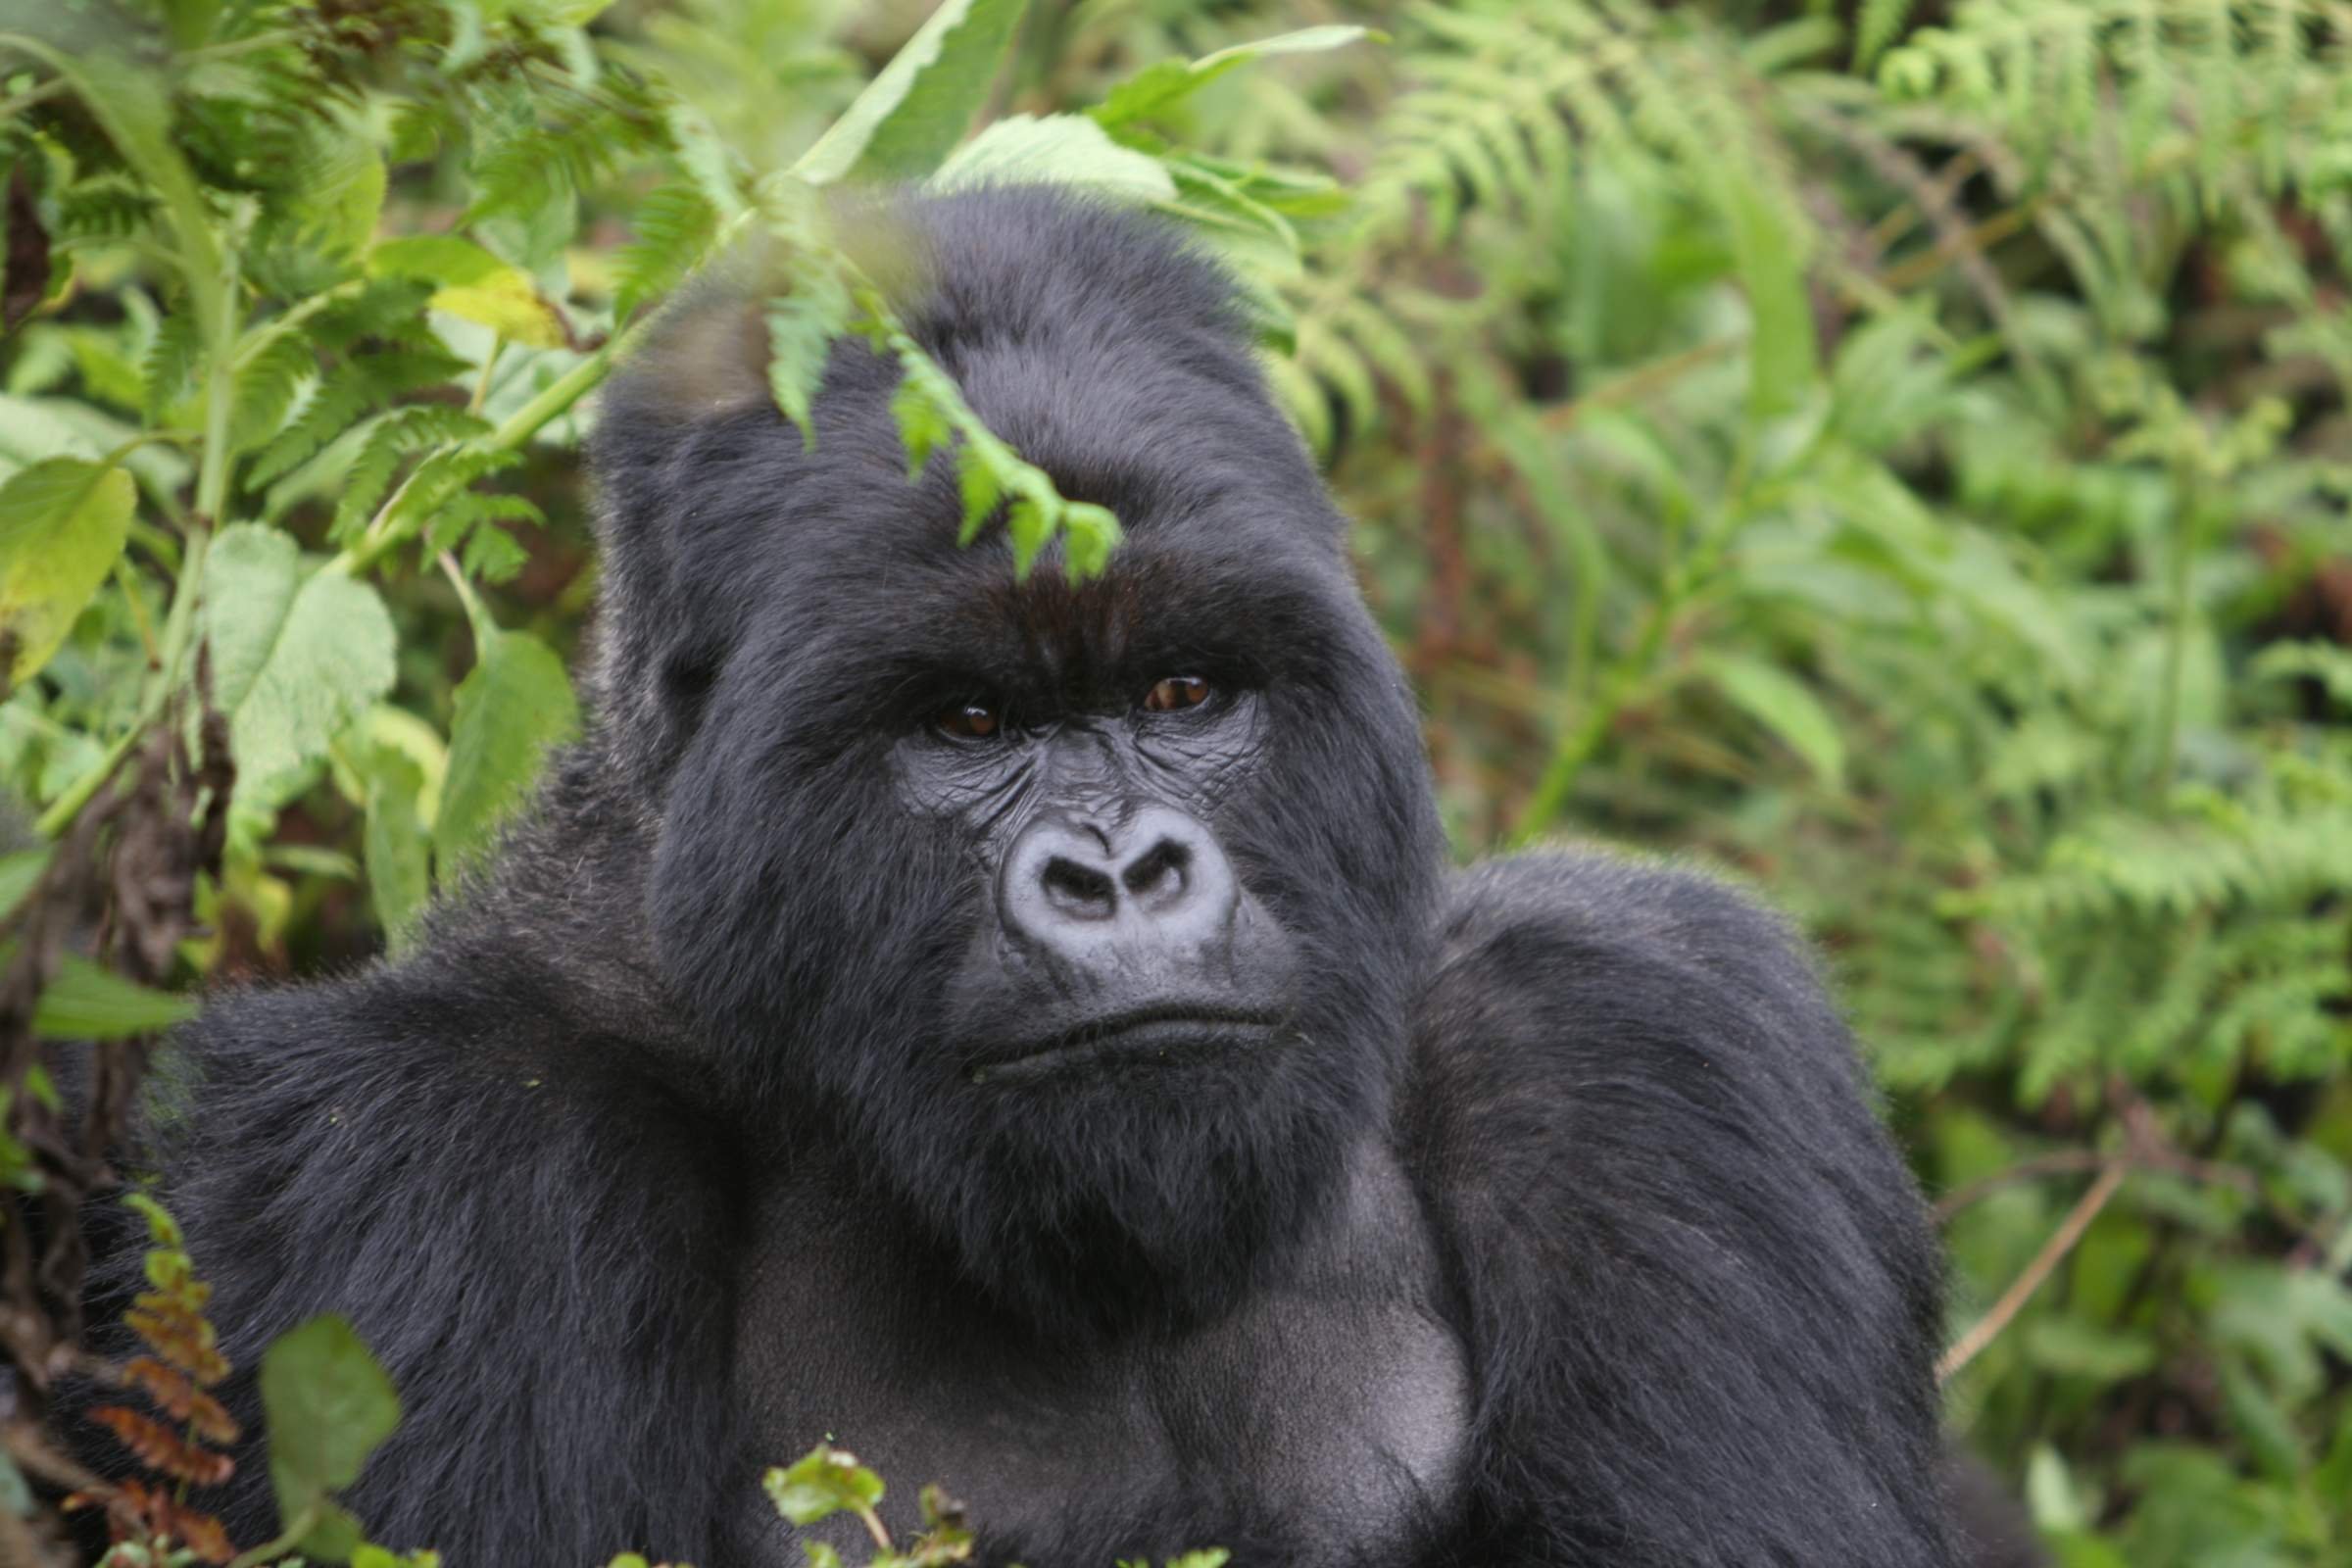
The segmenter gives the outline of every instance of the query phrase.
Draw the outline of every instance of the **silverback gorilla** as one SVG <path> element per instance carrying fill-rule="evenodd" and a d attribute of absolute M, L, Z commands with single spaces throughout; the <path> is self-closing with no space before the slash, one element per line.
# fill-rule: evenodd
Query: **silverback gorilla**
<path fill-rule="evenodd" d="M 1344 522 L 1264 388 L 1221 276 L 1148 220 L 1017 188 L 904 202 L 896 211 L 906 318 L 993 429 L 1129 532 L 1102 577 L 1016 576 L 1001 532 L 962 549 L 947 464 L 910 486 L 888 407 L 896 372 L 858 345 L 836 349 L 809 450 L 760 391 L 757 314 L 700 297 L 606 397 L 593 453 L 605 552 L 589 726 L 487 874 L 439 912 L 416 955 L 330 982 L 223 996 L 182 1040 L 145 1152 L 209 1276 L 228 1353 L 249 1369 L 270 1338 L 321 1309 L 350 1316 L 400 1384 L 408 1416 L 351 1496 L 379 1541 L 439 1546 L 454 1568 L 582 1567 L 627 1547 L 710 1568 L 781 1568 L 804 1557 L 756 1477 L 831 1437 L 897 1481 L 884 1516 L 908 1527 L 916 1482 L 938 1480 L 967 1502 L 985 1562 L 1069 1568 L 1222 1544 L 1243 1568 L 1951 1568 L 1932 1356 L 1939 1268 L 1916 1191 L 1879 1127 L 1847 1033 L 1784 926 L 1714 881 L 1586 853 L 1541 853 L 1447 874 L 1410 694 L 1353 582 Z M 244 1540 L 270 1535 L 264 1463 L 248 1454 L 227 1515 Z"/>

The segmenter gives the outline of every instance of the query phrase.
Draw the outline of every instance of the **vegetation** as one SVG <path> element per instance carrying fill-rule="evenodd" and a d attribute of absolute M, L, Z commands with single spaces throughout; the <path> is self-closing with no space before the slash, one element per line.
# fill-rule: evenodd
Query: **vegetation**
<path fill-rule="evenodd" d="M 1953 1250 L 1952 1421 L 2013 1474 L 2069 1568 L 2334 1565 L 2352 1554 L 2352 4 L 2316 0 L 49 0 L 0 6 L 0 773 L 15 853 L 0 859 L 0 1336 L 19 1396 L 0 1421 L 0 1557 L 66 1561 L 28 1474 L 108 1508 L 119 1562 L 390 1560 L 332 1500 L 397 1412 L 362 1348 L 331 1321 L 290 1335 L 265 1372 L 274 1429 L 315 1431 L 318 1465 L 284 1467 L 280 1542 L 226 1543 L 202 1512 L 222 1431 L 200 1283 L 159 1210 L 130 1399 L 100 1412 L 155 1484 L 94 1489 L 40 1435 L 42 1393 L 78 1358 L 76 1213 L 155 1040 L 202 981 L 309 971 L 405 943 L 428 894 L 478 856 L 577 716 L 563 669 L 594 583 L 576 455 L 597 383 L 666 290 L 722 252 L 767 268 L 774 396 L 803 418 L 832 338 L 856 332 L 902 361 L 908 459 L 956 464 L 975 523 L 1004 502 L 1023 550 L 1094 570 L 1118 533 L 985 429 L 904 331 L 819 194 L 849 180 L 1062 179 L 1188 222 L 1244 276 L 1279 390 L 1356 518 L 1364 580 L 1422 691 L 1442 796 L 1463 851 L 1577 830 L 1702 857 L 1751 876 L 1822 940 Z M 65 1124 L 42 1042 L 90 1042 L 89 1116 Z M 944 1501 L 900 1561 L 949 1560 L 957 1524 Z M 817 1454 L 771 1480 L 781 1506 L 794 1487 L 856 1467 Z"/>

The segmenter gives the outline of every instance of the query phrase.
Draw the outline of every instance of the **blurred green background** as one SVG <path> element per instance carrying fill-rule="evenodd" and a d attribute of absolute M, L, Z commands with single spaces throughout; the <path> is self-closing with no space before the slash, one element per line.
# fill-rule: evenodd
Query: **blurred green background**
<path fill-rule="evenodd" d="M 1241 229 L 1223 237 L 1277 305 L 1268 368 L 1353 518 L 1363 583 L 1419 690 L 1444 810 L 1464 858 L 1551 834 L 1593 835 L 1732 869 L 1791 911 L 1818 940 L 1950 1243 L 1953 1425 L 2018 1484 L 2069 1568 L 2352 1564 L 2352 5 L 2181 0 L 1766 3 L 1037 0 L 991 115 L 1070 111 L 1148 65 L 1328 23 L 1371 24 L 1389 39 L 1266 58 L 1206 84 L 1164 117 L 1171 139 L 1270 178 L 1329 174 L 1348 201 L 1301 194 L 1283 216 L 1297 247 Z M 572 8 L 545 46 L 580 92 L 578 168 L 545 96 L 515 103 L 563 194 L 473 230 L 582 322 L 599 318 L 646 229 L 655 171 L 714 140 L 753 170 L 789 166 L 925 17 L 926 0 L 625 0 Z M 340 756 L 234 836 L 190 964 L 218 978 L 313 973 L 380 949 L 366 767 Z M 28 408 L 103 436 L 134 424 L 171 312 L 91 188 L 54 175 L 28 199 L 83 274 L 0 346 L 0 449 L 43 456 Z M 0 706 L 0 780 L 36 813 L 86 772 L 134 707 L 140 621 L 162 617 L 130 575 L 96 598 L 48 665 Z M 596 571 L 570 416 L 498 478 L 514 552 L 467 556 L 491 617 L 569 653 L 589 612 Z M 427 818 L 476 628 L 445 575 L 395 564 L 380 584 L 397 634 L 395 681 L 373 738 L 416 761 Z M 313 9 L 354 60 L 378 70 L 403 40 L 505 48 L 521 6 L 345 1 Z M 459 130 L 406 149 L 391 122 L 383 233 L 442 232 L 500 172 Z M 436 311 L 430 326 L 493 417 L 573 364 L 561 345 L 501 361 L 480 324 Z M 307 485 L 243 483 L 253 517 L 326 549 L 353 454 Z M 237 155 L 227 112 L 229 54 L 193 69 L 179 137 L 211 186 Z M 612 102 L 689 105 L 693 138 L 594 126 Z M 140 481 L 164 532 L 188 473 L 163 445 Z"/>

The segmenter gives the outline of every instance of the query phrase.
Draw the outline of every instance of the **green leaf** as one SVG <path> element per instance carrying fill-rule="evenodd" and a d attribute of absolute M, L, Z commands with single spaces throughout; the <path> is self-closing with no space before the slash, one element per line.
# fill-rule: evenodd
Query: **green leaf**
<path fill-rule="evenodd" d="M 348 258 L 366 252 L 373 238 L 387 190 L 387 171 L 382 158 L 368 136 L 335 119 L 316 129 L 303 177 L 292 184 L 306 232 L 331 257 Z"/>
<path fill-rule="evenodd" d="M 35 1034 L 51 1040 L 91 1041 L 120 1039 L 167 1030 L 195 1016 L 199 1008 L 192 999 L 148 989 L 77 956 L 68 956 L 36 1003 L 32 1024 Z M 14 956 L 15 943 L 0 945 L 0 963 Z"/>
<path fill-rule="evenodd" d="M 125 471 L 72 458 L 53 458 L 24 468 L 0 483 L 0 675 L 11 688 L 36 673 L 54 654 L 122 550 L 136 502 L 136 485 Z"/>
<path fill-rule="evenodd" d="M 955 152 L 936 172 L 930 184 L 941 189 L 995 183 L 1053 182 L 1128 202 L 1143 203 L 1172 200 L 1178 192 L 1175 180 L 1157 158 L 1116 144 L 1099 124 L 1082 115 L 1057 115 L 1042 118 L 1019 114 L 994 122 Z"/>
<path fill-rule="evenodd" d="M 906 454 L 908 481 L 919 479 L 932 454 L 952 446 L 955 431 L 947 416 L 927 394 L 923 384 L 910 377 L 903 379 L 889 407 Z"/>
<path fill-rule="evenodd" d="M 1804 404 L 1818 376 L 1816 328 L 1806 288 L 1806 237 L 1794 216 L 1779 201 L 1771 182 L 1741 160 L 1732 159 L 1717 175 L 1716 190 L 1730 228 L 1740 277 L 1747 295 L 1752 322 L 1749 406 L 1754 417 L 1765 418 L 1792 412 Z"/>
<path fill-rule="evenodd" d="M 1107 509 L 1092 503 L 1073 502 L 1064 504 L 1061 519 L 1067 569 L 1072 578 L 1090 578 L 1102 572 L 1122 536 L 1115 514 Z"/>
<path fill-rule="evenodd" d="M 931 173 L 957 143 L 986 99 L 1026 7 L 1026 0 L 946 0 L 797 164 L 793 172 L 813 185 L 851 178 L 877 181 L 921 179 Z"/>
<path fill-rule="evenodd" d="M 805 1527 L 842 1511 L 872 1510 L 884 1496 L 884 1485 L 878 1475 L 860 1465 L 852 1453 L 821 1444 L 789 1468 L 769 1468 L 762 1477 L 762 1486 L 778 1513 L 792 1524 Z"/>
<path fill-rule="evenodd" d="M 1324 24 L 1224 49 L 1191 62 L 1159 61 L 1115 87 L 1088 114 L 1102 126 L 1120 126 L 1162 112 L 1228 73 L 1266 56 L 1329 51 L 1377 34 L 1357 25 Z"/>
<path fill-rule="evenodd" d="M 395 676 L 395 634 L 388 612 L 374 588 L 333 571 L 318 571 L 289 591 L 292 542 L 270 543 L 271 529 L 244 525 L 224 530 L 206 570 L 204 618 L 216 664 L 216 700 L 229 718 L 231 753 L 237 764 L 236 807 L 242 812 L 271 813 L 302 788 L 336 737 L 390 690 Z"/>
<path fill-rule="evenodd" d="M 495 631 L 486 639 L 474 667 L 457 689 L 447 773 L 434 828 L 434 843 L 445 876 L 487 849 L 504 821 L 525 803 L 548 750 L 572 736 L 578 728 L 578 707 L 562 661 L 545 644 L 522 632 Z"/>
<path fill-rule="evenodd" d="M 1738 656 L 1716 655 L 1703 661 L 1703 670 L 1724 696 L 1795 751 L 1823 783 L 1837 787 L 1842 780 L 1845 759 L 1843 740 L 1834 718 L 1806 686 L 1773 665 Z"/>
<path fill-rule="evenodd" d="M 0 396 L 0 477 L 18 468 L 53 457 L 73 457 L 95 461 L 103 456 L 103 448 L 72 420 L 78 405 L 61 401 Z"/>
<path fill-rule="evenodd" d="M 2114 1382 L 2137 1375 L 2156 1365 L 2159 1350 L 2153 1340 L 2143 1334 L 2110 1327 L 2073 1315 L 2040 1316 L 2026 1326 L 2022 1336 L 2023 1348 L 2032 1364 L 2054 1373 L 2100 1383 Z"/>
<path fill-rule="evenodd" d="M 146 1225 L 151 1248 L 177 1250 L 184 1246 L 184 1238 L 176 1220 L 163 1203 L 147 1193 L 133 1190 L 124 1194 L 121 1200 L 123 1205 L 141 1215 Z"/>
<path fill-rule="evenodd" d="M 330 1502 L 318 1505 L 315 1521 L 295 1545 L 305 1556 L 327 1562 L 342 1562 L 355 1560 L 366 1544 L 364 1527 L 358 1519 L 343 1507 Z M 292 1560 L 294 1568 L 298 1568 L 304 1558 L 298 1557 Z"/>
<path fill-rule="evenodd" d="M 37 1505 L 28 1484 L 14 1460 L 6 1452 L 0 1452 L 0 1511 L 19 1518 L 31 1518 Z"/>
<path fill-rule="evenodd" d="M 362 764 L 366 779 L 364 856 L 371 900 L 390 951 L 396 957 L 410 949 L 417 920 L 429 900 L 431 836 L 420 815 L 419 802 L 424 786 L 424 772 L 415 760 L 393 745 L 371 744 Z"/>
<path fill-rule="evenodd" d="M 680 163 L 699 194 L 717 216 L 732 219 L 743 212 L 747 203 L 737 178 L 734 159 L 709 119 L 699 109 L 683 102 L 669 105 L 664 119 Z"/>
<path fill-rule="evenodd" d="M 165 0 L 164 10 L 173 44 L 180 49 L 193 49 L 207 41 L 222 8 L 223 0 Z"/>
<path fill-rule="evenodd" d="M 378 244 L 368 253 L 368 268 L 371 275 L 401 277 L 435 285 L 430 307 L 484 325 L 510 339 L 537 348 L 560 348 L 571 341 L 563 315 L 540 291 L 530 273 L 460 236 L 441 234 L 403 237 Z"/>
<path fill-rule="evenodd" d="M 402 1405 L 389 1378 L 346 1318 L 329 1314 L 313 1318 L 276 1339 L 264 1355 L 258 1379 L 269 1436 L 270 1477 L 282 1520 L 332 1507 L 330 1494 L 352 1486 L 368 1456 L 399 1425 Z"/>
<path fill-rule="evenodd" d="M 274 646 L 300 581 L 300 551 L 295 539 L 280 530 L 254 524 L 237 524 L 220 530 L 206 560 L 204 590 L 206 634 L 210 649 L 213 701 L 224 712 L 233 713 L 245 701 Z"/>
<path fill-rule="evenodd" d="M 1161 210 L 1194 225 L 1239 269 L 1256 276 L 1277 280 L 1297 275 L 1300 270 L 1301 247 L 1295 227 L 1282 214 L 1248 195 L 1241 186 L 1197 162 L 1180 158 L 1165 166 L 1177 188 L 1175 199 L 1162 205 Z"/>
<path fill-rule="evenodd" d="M 804 291 L 770 301 L 765 317 L 768 345 L 767 372 L 771 394 L 777 406 L 802 432 L 806 447 L 814 448 L 813 405 L 829 362 L 832 343 L 842 323 L 842 317 L 830 308 L 832 302 L 818 294 Z"/>
<path fill-rule="evenodd" d="M 1862 0 L 1856 24 L 1852 67 L 1857 74 L 1866 74 L 1883 53 L 1902 32 L 1908 21 L 1912 7 L 1912 0 Z"/>

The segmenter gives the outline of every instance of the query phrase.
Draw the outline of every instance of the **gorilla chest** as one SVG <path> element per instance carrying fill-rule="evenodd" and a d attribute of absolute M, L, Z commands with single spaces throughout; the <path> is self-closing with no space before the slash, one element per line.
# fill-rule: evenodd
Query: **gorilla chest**
<path fill-rule="evenodd" d="M 1435 1259 L 1419 1245 L 1379 1247 L 1352 1267 L 1307 1265 L 1293 1286 L 1258 1294 L 1210 1325 L 1139 1343 L 1018 1344 L 952 1290 L 881 1292 L 852 1284 L 859 1270 L 805 1258 L 785 1291 L 751 1291 L 739 1328 L 736 1388 L 749 1466 L 789 1461 L 828 1439 L 881 1473 L 891 1488 L 880 1512 L 902 1544 L 917 1531 L 916 1491 L 932 1481 L 964 1503 L 985 1562 L 1042 1568 L 1104 1568 L 1120 1558 L 1158 1561 L 1190 1548 L 1227 1546 L 1239 1561 L 1301 1568 L 1372 1568 L 1412 1563 L 1456 1513 L 1468 1432 L 1468 1376 L 1460 1341 L 1436 1308 Z M 806 1561 L 793 1535 L 749 1488 L 750 1505 L 733 1525 L 730 1562 L 778 1568 Z M 834 1519 L 809 1533 L 847 1551 L 864 1539 L 855 1521 Z"/>

